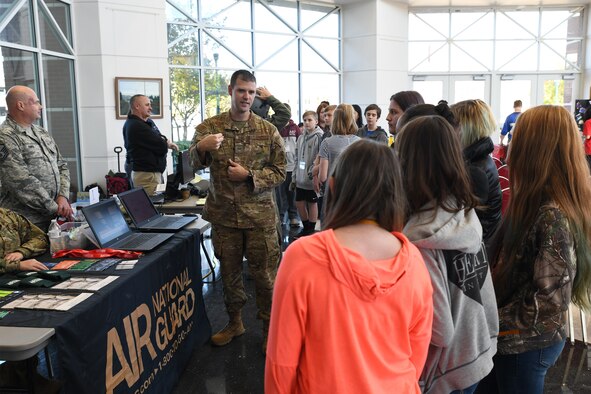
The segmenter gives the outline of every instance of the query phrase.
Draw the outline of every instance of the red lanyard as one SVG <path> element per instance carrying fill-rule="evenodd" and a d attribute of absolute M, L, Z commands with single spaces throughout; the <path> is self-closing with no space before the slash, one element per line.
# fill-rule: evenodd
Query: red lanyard
<path fill-rule="evenodd" d="M 115 257 L 129 259 L 134 259 L 139 257 L 143 254 L 140 252 L 136 252 L 106 248 L 104 249 L 85 250 L 83 249 L 61 250 L 52 254 L 52 258 L 69 257 L 96 258 L 102 258 Z"/>

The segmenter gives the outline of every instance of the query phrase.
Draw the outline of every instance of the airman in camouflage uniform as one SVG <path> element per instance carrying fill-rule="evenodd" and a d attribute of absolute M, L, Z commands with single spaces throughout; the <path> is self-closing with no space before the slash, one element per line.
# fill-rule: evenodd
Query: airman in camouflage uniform
<path fill-rule="evenodd" d="M 48 242 L 47 237 L 44 232 L 24 217 L 9 210 L 0 208 L 0 273 L 21 270 L 38 270 L 47 268 L 43 264 L 30 258 L 45 253 L 48 248 Z"/>
<path fill-rule="evenodd" d="M 223 282 L 224 300 L 231 321 L 224 329 L 212 337 L 212 342 L 219 346 L 229 343 L 233 338 L 245 332 L 241 318 L 241 310 L 247 300 L 242 279 L 242 269 L 243 255 L 247 258 L 250 272 L 255 281 L 258 318 L 263 320 L 264 336 L 263 351 L 266 347 L 266 332 L 270 316 L 274 275 L 280 254 L 275 223 L 278 219 L 273 196 L 273 188 L 282 183 L 285 178 L 286 161 L 283 140 L 275 127 L 249 110 L 255 95 L 256 81 L 251 72 L 240 70 L 233 74 L 228 91 L 231 96 L 232 106 L 230 111 L 208 119 L 198 126 L 191 148 L 193 166 L 197 168 L 210 167 L 211 176 L 209 193 L 204 210 L 203 218 L 211 222 L 214 251 L 221 263 L 221 273 Z"/>
<path fill-rule="evenodd" d="M 70 178 L 67 164 L 62 158 L 55 142 L 49 133 L 40 126 L 33 124 L 41 115 L 42 107 L 34 91 L 24 86 L 15 86 L 8 91 L 6 98 L 8 109 L 8 116 L 0 127 L 0 207 L 10 209 L 24 216 L 46 232 L 51 219 L 58 215 L 70 218 L 73 213 L 67 199 L 69 194 Z"/>

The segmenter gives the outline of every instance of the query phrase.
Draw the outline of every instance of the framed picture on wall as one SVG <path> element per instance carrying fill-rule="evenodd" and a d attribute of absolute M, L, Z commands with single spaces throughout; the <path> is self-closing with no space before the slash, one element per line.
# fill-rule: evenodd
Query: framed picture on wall
<path fill-rule="evenodd" d="M 152 106 L 152 114 L 151 118 L 159 119 L 163 117 L 162 90 L 163 78 L 147 78 L 125 77 L 115 77 L 115 84 L 116 106 L 116 119 L 126 119 L 130 108 L 129 99 L 136 94 L 141 94 L 146 96 L 151 100 Z"/>

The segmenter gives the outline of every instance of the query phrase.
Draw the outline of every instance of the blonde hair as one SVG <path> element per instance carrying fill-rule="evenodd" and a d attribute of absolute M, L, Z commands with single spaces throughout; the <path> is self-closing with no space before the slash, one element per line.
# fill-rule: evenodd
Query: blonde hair
<path fill-rule="evenodd" d="M 322 113 L 328 112 L 330 111 L 334 111 L 337 107 L 337 105 L 327 105 L 327 106 L 323 108 Z"/>
<path fill-rule="evenodd" d="M 354 109 L 352 105 L 343 103 L 338 105 L 334 111 L 332 124 L 331 127 L 331 131 L 333 135 L 337 134 L 343 135 L 347 135 L 356 134 L 358 130 L 354 115 L 355 113 Z"/>
<path fill-rule="evenodd" d="M 318 116 L 317 112 L 309 110 L 309 111 L 304 112 L 304 114 L 302 116 L 302 120 L 309 116 L 311 116 L 316 120 L 318 120 Z"/>
<path fill-rule="evenodd" d="M 467 100 L 459 102 L 451 106 L 451 110 L 460 126 L 460 138 L 463 146 L 466 147 L 483 138 L 489 137 L 495 132 L 497 125 L 491 108 L 482 100 L 477 99 L 475 100 Z"/>

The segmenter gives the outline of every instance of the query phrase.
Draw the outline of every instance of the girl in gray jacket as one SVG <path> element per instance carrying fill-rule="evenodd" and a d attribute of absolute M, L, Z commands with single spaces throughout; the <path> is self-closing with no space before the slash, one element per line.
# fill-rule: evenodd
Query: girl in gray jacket
<path fill-rule="evenodd" d="M 433 289 L 434 312 L 431 344 L 421 379 L 425 393 L 473 393 L 479 383 L 492 369 L 497 346 L 498 324 L 497 309 L 487 255 L 482 243 L 482 228 L 474 209 L 478 204 L 477 199 L 472 193 L 468 174 L 464 166 L 460 142 L 457 134 L 446 120 L 439 116 L 422 116 L 412 120 L 403 127 L 396 144 L 403 171 L 403 178 L 409 203 L 409 217 L 403 232 L 419 249 L 430 273 Z"/>

